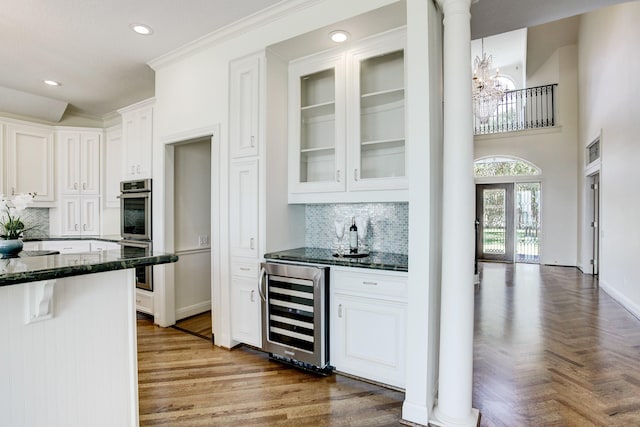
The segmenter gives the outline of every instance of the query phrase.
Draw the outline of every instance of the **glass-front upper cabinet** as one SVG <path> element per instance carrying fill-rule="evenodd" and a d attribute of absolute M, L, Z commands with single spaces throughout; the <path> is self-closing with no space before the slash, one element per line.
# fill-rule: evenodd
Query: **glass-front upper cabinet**
<path fill-rule="evenodd" d="M 344 143 L 345 136 L 344 71 L 344 63 L 342 55 L 333 57 L 322 58 L 309 62 L 292 63 L 290 67 L 290 131 L 289 138 L 290 192 L 306 192 L 345 191 L 344 169 L 345 154 Z"/>
<path fill-rule="evenodd" d="M 402 34 L 395 37 L 382 38 L 354 53 L 351 58 L 353 70 L 351 84 L 356 95 L 350 98 L 352 117 L 358 121 L 349 127 L 350 155 L 349 188 L 354 190 L 389 189 L 407 188 L 405 128 L 405 93 L 404 38 Z"/>

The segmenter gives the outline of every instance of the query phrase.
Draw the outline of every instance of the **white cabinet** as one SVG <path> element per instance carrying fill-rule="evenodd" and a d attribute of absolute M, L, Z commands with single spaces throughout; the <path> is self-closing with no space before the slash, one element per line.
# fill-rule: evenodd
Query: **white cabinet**
<path fill-rule="evenodd" d="M 101 132 L 88 132 L 63 131 L 57 133 L 59 158 L 58 168 L 60 183 L 60 193 L 66 195 L 100 195 L 101 149 Z"/>
<path fill-rule="evenodd" d="M 123 180 L 136 179 L 151 178 L 153 131 L 153 100 L 148 100 L 120 110 L 122 117 L 123 156 L 124 172 Z"/>
<path fill-rule="evenodd" d="M 60 212 L 62 224 L 61 234 L 65 235 L 100 235 L 100 196 L 83 196 L 81 197 L 64 197 L 60 202 Z"/>
<path fill-rule="evenodd" d="M 397 387 L 404 387 L 405 381 L 406 310 L 407 300 L 407 273 L 378 271 L 374 273 L 360 269 L 340 268 L 332 268 L 330 316 L 331 363 L 338 371 Z"/>
<path fill-rule="evenodd" d="M 55 201 L 54 186 L 54 134 L 52 128 L 9 123 L 6 127 L 6 147 L 7 157 L 4 165 L 6 172 L 6 191 L 9 195 L 36 192 L 37 196 L 35 200 L 37 207 L 39 202 L 51 202 Z"/>
<path fill-rule="evenodd" d="M 289 70 L 290 84 L 289 88 L 291 121 L 290 119 L 289 186 L 290 192 L 297 193 L 345 191 L 345 98 L 344 55 L 340 54 L 320 57 L 310 61 L 292 63 Z"/>
<path fill-rule="evenodd" d="M 90 248 L 91 252 L 99 252 L 111 250 L 119 250 L 122 248 L 121 247 L 118 243 L 114 242 L 103 241 L 99 241 L 95 240 L 97 241 L 91 241 L 90 244 Z"/>
<path fill-rule="evenodd" d="M 105 207 L 110 208 L 117 208 L 121 205 L 118 197 L 120 194 L 120 182 L 123 176 L 123 152 L 122 129 L 121 125 L 109 128 L 105 130 L 105 147 L 104 151 L 105 155 L 104 167 L 105 171 L 104 176 L 104 199 Z"/>
<path fill-rule="evenodd" d="M 260 70 L 262 59 L 262 55 L 254 55 L 230 62 L 230 118 L 230 153 L 232 158 L 258 155 L 260 136 L 259 120 L 260 116 L 260 99 L 261 75 Z"/>
<path fill-rule="evenodd" d="M 408 183 L 406 166 L 404 77 L 405 73 L 404 53 L 405 39 L 404 30 L 394 30 L 383 35 L 370 38 L 356 44 L 346 51 L 323 53 L 316 56 L 290 62 L 289 70 L 289 203 L 361 201 L 408 201 Z"/>
<path fill-rule="evenodd" d="M 90 241 L 76 240 L 52 240 L 48 241 L 41 241 L 41 250 L 48 250 L 57 251 L 63 254 L 86 253 L 91 252 L 91 245 Z"/>
<path fill-rule="evenodd" d="M 258 219 L 259 211 L 259 181 L 258 159 L 248 159 L 250 160 L 232 161 L 230 168 L 230 191 L 229 200 L 230 228 L 229 232 L 230 240 L 230 252 L 232 257 L 249 257 L 257 260 L 259 253 Z"/>
<path fill-rule="evenodd" d="M 233 277 L 231 285 L 231 334 L 233 340 L 241 342 L 258 347 L 262 346 L 261 319 L 261 301 L 258 289 L 258 280 L 254 278 Z"/>

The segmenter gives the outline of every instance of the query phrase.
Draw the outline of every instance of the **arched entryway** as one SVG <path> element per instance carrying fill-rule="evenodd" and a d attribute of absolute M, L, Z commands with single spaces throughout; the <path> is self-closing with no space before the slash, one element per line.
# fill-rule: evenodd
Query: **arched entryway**
<path fill-rule="evenodd" d="M 487 261 L 538 263 L 540 259 L 541 195 L 541 169 L 532 163 L 512 156 L 493 156 L 477 159 L 474 163 L 474 175 L 476 180 L 477 258 Z"/>

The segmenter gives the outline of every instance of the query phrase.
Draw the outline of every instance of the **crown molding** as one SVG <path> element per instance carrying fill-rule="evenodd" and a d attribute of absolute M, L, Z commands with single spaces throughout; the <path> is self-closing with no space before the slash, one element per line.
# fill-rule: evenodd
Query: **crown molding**
<path fill-rule="evenodd" d="M 194 54 L 202 50 L 230 39 L 254 29 L 268 24 L 296 11 L 306 9 L 324 1 L 325 0 L 284 0 L 276 4 L 254 14 L 250 15 L 191 42 L 146 63 L 153 69 L 157 70 L 174 63 L 186 57 Z"/>

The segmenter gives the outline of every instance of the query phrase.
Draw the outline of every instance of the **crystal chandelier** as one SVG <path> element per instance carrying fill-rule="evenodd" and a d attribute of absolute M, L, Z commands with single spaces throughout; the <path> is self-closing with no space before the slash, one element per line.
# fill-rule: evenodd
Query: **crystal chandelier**
<path fill-rule="evenodd" d="M 479 119 L 481 124 L 486 124 L 490 116 L 494 114 L 498 106 L 504 95 L 504 91 L 499 80 L 499 72 L 497 69 L 495 75 L 491 75 L 492 61 L 492 56 L 485 53 L 482 40 L 482 58 L 476 56 L 474 63 L 474 72 L 472 82 L 472 96 L 474 115 Z"/>

